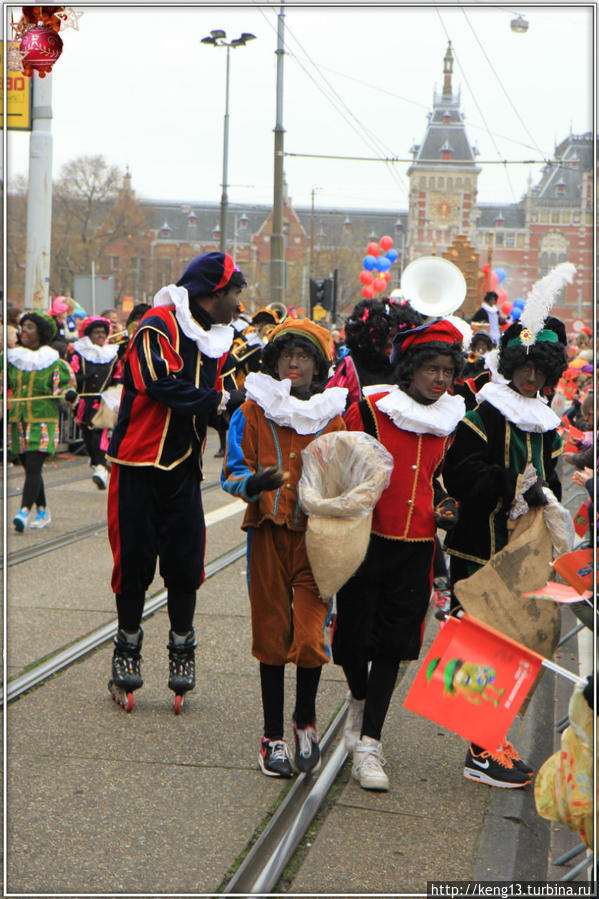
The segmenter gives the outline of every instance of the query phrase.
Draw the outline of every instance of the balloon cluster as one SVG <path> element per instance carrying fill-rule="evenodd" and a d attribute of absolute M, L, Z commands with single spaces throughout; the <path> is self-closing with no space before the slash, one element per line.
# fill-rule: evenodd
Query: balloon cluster
<path fill-rule="evenodd" d="M 506 279 L 506 271 L 500 267 L 493 271 L 488 263 L 481 267 L 485 277 L 485 291 L 494 291 L 497 295 L 497 305 L 504 316 L 509 317 L 512 322 L 516 321 L 520 317 L 525 301 L 523 298 L 518 298 L 511 302 L 508 299 L 508 294 L 506 290 L 498 286 Z"/>
<path fill-rule="evenodd" d="M 367 254 L 363 259 L 363 269 L 360 273 L 359 279 L 362 284 L 362 296 L 366 299 L 371 299 L 386 288 L 390 278 L 390 266 L 398 259 L 398 253 L 393 247 L 393 239 L 386 234 L 378 242 L 370 242 L 367 247 Z"/>

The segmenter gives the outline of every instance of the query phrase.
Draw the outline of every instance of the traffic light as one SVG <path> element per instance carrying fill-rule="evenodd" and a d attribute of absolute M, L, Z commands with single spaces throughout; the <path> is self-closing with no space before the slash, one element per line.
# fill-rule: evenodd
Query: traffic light
<path fill-rule="evenodd" d="M 330 311 L 332 304 L 333 286 L 332 277 L 320 280 L 310 279 L 310 298 L 311 312 L 313 312 L 315 305 L 321 305 L 325 310 Z"/>

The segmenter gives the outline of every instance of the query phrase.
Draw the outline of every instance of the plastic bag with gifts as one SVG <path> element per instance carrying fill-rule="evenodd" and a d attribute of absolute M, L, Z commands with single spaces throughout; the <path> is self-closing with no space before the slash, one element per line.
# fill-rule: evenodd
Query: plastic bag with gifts
<path fill-rule="evenodd" d="M 364 559 L 368 547 L 373 510 L 383 491 L 388 486 L 393 466 L 393 457 L 376 439 L 362 432 L 335 432 L 317 437 L 302 452 L 302 473 L 299 484 L 300 505 L 308 517 L 306 536 L 307 554 L 321 597 L 328 600 L 356 570 Z"/>

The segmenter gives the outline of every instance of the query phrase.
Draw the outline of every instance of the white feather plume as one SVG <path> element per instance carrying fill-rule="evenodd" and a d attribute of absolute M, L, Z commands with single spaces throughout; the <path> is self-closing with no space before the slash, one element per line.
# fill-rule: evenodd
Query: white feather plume
<path fill-rule="evenodd" d="M 528 294 L 519 321 L 530 333 L 531 337 L 527 342 L 532 344 L 538 332 L 542 329 L 545 319 L 548 315 L 555 299 L 560 290 L 568 283 L 572 283 L 576 270 L 575 266 L 570 261 L 559 264 L 546 275 L 535 283 Z"/>

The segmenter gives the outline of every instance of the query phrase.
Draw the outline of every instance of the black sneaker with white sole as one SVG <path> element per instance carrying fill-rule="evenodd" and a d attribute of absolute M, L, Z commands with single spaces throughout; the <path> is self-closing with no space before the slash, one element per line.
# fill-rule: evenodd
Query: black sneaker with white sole
<path fill-rule="evenodd" d="M 298 729 L 294 722 L 295 757 L 294 763 L 297 770 L 301 772 L 315 772 L 321 767 L 321 757 L 317 733 L 316 729 L 314 725 L 308 725 L 302 729 Z"/>
<path fill-rule="evenodd" d="M 272 741 L 263 736 L 258 756 L 259 765 L 263 773 L 268 776 L 284 778 L 289 778 L 293 775 L 289 752 L 286 741 L 282 739 Z"/>
<path fill-rule="evenodd" d="M 479 753 L 475 753 L 471 745 L 467 752 L 463 774 L 465 778 L 492 786 L 511 789 L 524 787 L 532 781 L 532 774 L 517 767 L 509 753 L 502 748 L 493 754 L 484 750 Z"/>

